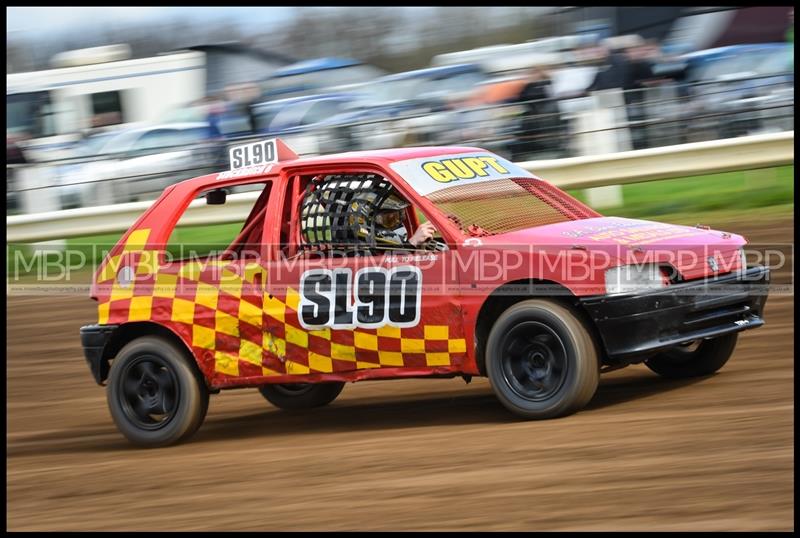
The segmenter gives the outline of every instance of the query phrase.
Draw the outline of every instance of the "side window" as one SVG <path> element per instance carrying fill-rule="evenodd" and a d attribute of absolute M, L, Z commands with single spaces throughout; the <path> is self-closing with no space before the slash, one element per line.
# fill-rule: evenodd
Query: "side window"
<path fill-rule="evenodd" d="M 268 130 L 272 121 L 281 109 L 279 107 L 272 105 L 263 105 L 254 107 L 253 111 L 254 113 L 255 125 L 254 127 L 256 131 L 264 131 Z"/>
<path fill-rule="evenodd" d="M 335 115 L 340 111 L 341 103 L 337 101 L 329 100 L 324 100 L 318 102 L 311 106 L 303 117 L 300 123 L 303 125 L 310 125 L 324 120 Z"/>
<path fill-rule="evenodd" d="M 296 208 L 297 222 L 296 230 L 291 229 L 281 230 L 284 256 L 313 253 L 324 256 L 351 256 L 375 254 L 388 251 L 406 251 L 424 248 L 420 245 L 412 245 L 410 241 L 419 224 L 414 208 L 394 187 L 384 176 L 372 173 L 348 173 L 344 174 L 321 174 L 313 176 L 299 176 L 293 181 L 294 194 L 286 199 L 284 210 L 284 221 L 290 218 L 292 208 Z"/>
<path fill-rule="evenodd" d="M 110 91 L 97 93 L 91 95 L 92 116 L 92 123 L 94 127 L 98 127 L 123 123 L 125 119 L 123 112 L 121 95 L 121 91 Z"/>
<path fill-rule="evenodd" d="M 297 103 L 288 104 L 277 113 L 272 120 L 269 128 L 274 131 L 278 131 L 284 129 L 291 128 L 299 124 L 303 116 L 313 103 L 310 101 L 302 101 Z"/>
<path fill-rule="evenodd" d="M 159 148 L 167 145 L 171 137 L 172 130 L 160 129 L 146 132 L 140 136 L 131 149 L 135 151 L 141 151 Z"/>
<path fill-rule="evenodd" d="M 187 210 L 183 213 L 169 237 L 166 247 L 168 260 L 177 261 L 185 261 L 215 259 L 235 260 L 242 259 L 257 259 L 261 257 L 263 229 L 267 205 L 272 188 L 272 181 L 238 186 L 226 189 L 225 195 L 221 194 L 221 189 L 209 189 L 198 193 Z M 232 205 L 242 209 L 236 213 L 247 213 L 247 217 L 236 221 L 210 225 L 196 225 L 192 223 L 198 210 L 210 216 L 216 213 L 223 215 L 230 214 L 233 210 Z M 246 192 L 228 193 L 236 189 Z"/>

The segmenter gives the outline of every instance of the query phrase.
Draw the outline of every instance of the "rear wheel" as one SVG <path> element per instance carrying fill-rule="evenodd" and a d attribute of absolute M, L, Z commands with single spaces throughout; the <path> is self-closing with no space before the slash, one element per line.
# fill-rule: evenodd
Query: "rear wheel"
<path fill-rule="evenodd" d="M 341 392 L 345 384 L 344 382 L 328 382 L 324 383 L 269 384 L 260 387 L 259 391 L 265 399 L 277 407 L 288 410 L 298 410 L 314 408 L 326 405 L 334 401 Z"/>
<path fill-rule="evenodd" d="M 518 303 L 509 308 L 498 318 L 490 332 L 486 346 L 486 369 L 492 387 L 499 400 L 512 412 L 526 419 L 544 419 L 568 415 L 582 408 L 592 399 L 599 382 L 599 364 L 596 348 L 590 335 L 578 317 L 566 307 L 548 300 L 533 299 Z"/>
<path fill-rule="evenodd" d="M 107 394 L 108 405 L 113 419 L 121 433 L 132 443 L 144 447 L 159 447 L 176 443 L 191 436 L 201 425 L 207 412 L 209 396 L 204 380 L 186 353 L 167 340 L 152 335 L 131 341 L 121 350 L 111 365 Z"/>
<path fill-rule="evenodd" d="M 712 374 L 724 366 L 734 351 L 738 337 L 738 333 L 731 333 L 720 337 L 704 340 L 696 340 L 683 345 L 673 347 L 649 359 L 645 363 L 651 370 L 664 377 L 671 378 L 686 378 L 702 376 Z"/>

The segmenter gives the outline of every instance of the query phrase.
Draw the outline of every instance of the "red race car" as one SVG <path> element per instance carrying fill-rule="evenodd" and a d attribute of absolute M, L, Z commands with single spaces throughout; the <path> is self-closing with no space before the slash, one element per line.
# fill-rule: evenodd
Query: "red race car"
<path fill-rule="evenodd" d="M 600 372 L 642 362 L 664 377 L 704 376 L 721 368 L 732 354 L 739 331 L 761 326 L 770 271 L 762 266 L 745 267 L 742 236 L 707 229 L 604 216 L 504 158 L 475 147 L 404 148 L 300 159 L 277 138 L 230 148 L 231 170 L 171 185 L 122 237 L 98 269 L 90 295 L 98 302 L 99 323 L 81 328 L 81 340 L 91 372 L 99 385 L 106 383 L 110 412 L 121 433 L 138 446 L 165 446 L 189 437 L 205 419 L 209 395 L 228 388 L 257 387 L 268 401 L 284 409 L 305 409 L 328 404 L 338 396 L 346 382 L 413 377 L 487 376 L 500 402 L 523 419 L 560 417 L 584 408 L 596 391 Z M 230 221 L 232 200 L 253 202 L 236 238 L 222 250 L 199 256 L 171 247 L 170 237 L 191 203 L 196 212 L 205 199 L 206 222 Z M 232 188 L 256 192 L 230 194 Z"/>

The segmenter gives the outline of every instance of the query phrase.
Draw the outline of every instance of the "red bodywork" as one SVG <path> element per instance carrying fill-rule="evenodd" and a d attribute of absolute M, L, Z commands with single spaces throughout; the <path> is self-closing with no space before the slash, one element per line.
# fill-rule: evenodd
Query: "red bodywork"
<path fill-rule="evenodd" d="M 480 375 L 476 342 L 476 326 L 481 310 L 492 293 L 510 283 L 535 281 L 555 284 L 576 297 L 605 294 L 604 272 L 606 268 L 647 259 L 673 265 L 686 280 L 707 275 L 707 255 L 729 260 L 726 270 L 738 269 L 738 249 L 745 241 L 739 236 L 695 228 L 601 216 L 546 183 L 546 191 L 563 195 L 561 212 L 577 211 L 573 220 L 506 233 L 469 237 L 389 166 L 399 161 L 465 153 L 486 152 L 477 148 L 431 147 L 353 153 L 313 158 L 280 160 L 261 174 L 221 180 L 218 173 L 185 181 L 168 188 L 119 241 L 98 271 L 91 295 L 99 302 L 99 324 L 155 323 L 175 334 L 192 353 L 211 388 L 255 386 L 267 383 L 338 381 L 437 375 Z M 334 262 L 295 256 L 287 262 L 280 245 L 298 240 L 298 205 L 302 191 L 301 179 L 315 174 L 371 173 L 383 175 L 433 223 L 450 250 L 338 259 L 336 267 L 350 269 L 353 276 L 366 267 L 419 267 L 423 283 L 419 323 L 406 327 L 304 329 L 298 318 L 298 288 L 302 273 Z M 199 193 L 210 189 L 267 182 L 271 185 L 259 238 L 247 229 L 241 239 L 260 244 L 259 257 L 216 264 L 165 264 L 164 246 L 182 214 Z M 698 256 L 686 262 L 672 258 L 676 245 L 696 251 Z M 222 278 L 233 275 L 234 288 L 220 291 Z M 407 212 L 412 226 L 419 225 L 416 214 Z M 128 267 L 124 282 L 119 278 L 124 267 Z"/>

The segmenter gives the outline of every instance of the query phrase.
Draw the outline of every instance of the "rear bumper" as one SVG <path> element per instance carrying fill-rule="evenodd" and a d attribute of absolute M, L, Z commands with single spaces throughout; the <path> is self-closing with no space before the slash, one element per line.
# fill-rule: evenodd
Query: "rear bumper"
<path fill-rule="evenodd" d="M 108 360 L 103 358 L 103 351 L 107 342 L 118 325 L 95 325 L 82 326 L 80 329 L 81 342 L 84 350 L 84 354 L 89 367 L 97 383 L 102 385 L 108 375 L 109 369 L 109 364 Z"/>
<path fill-rule="evenodd" d="M 712 279 L 702 280 L 673 285 L 658 291 L 626 296 L 601 296 L 582 299 L 582 304 L 595 323 L 600 335 L 608 357 L 616 361 L 625 361 L 682 343 L 701 338 L 707 338 L 758 327 L 764 324 L 763 315 L 769 281 L 769 269 L 761 266 L 749 268 L 744 274 L 733 273 Z"/>

